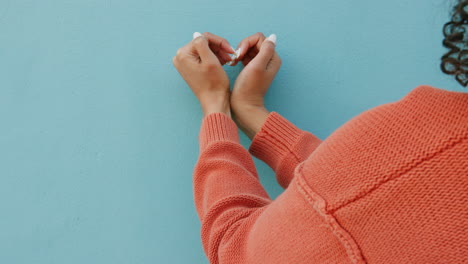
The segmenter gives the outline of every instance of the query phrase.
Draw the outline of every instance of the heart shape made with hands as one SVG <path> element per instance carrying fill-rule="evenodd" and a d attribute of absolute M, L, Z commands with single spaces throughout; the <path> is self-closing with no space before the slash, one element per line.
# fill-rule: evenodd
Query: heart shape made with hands
<path fill-rule="evenodd" d="M 242 48 L 239 48 L 236 50 L 231 46 L 232 50 L 233 50 L 236 52 L 233 54 L 229 54 L 230 58 L 231 56 L 231 61 L 230 61 L 225 64 L 230 66 L 235 63 L 235 60 L 239 58 L 240 54 L 241 54 Z M 276 38 L 277 38 L 275 34 L 271 34 L 266 40 L 268 40 L 276 44 Z M 203 37 L 203 35 L 202 34 L 198 32 L 194 32 L 193 35 L 193 39 L 197 38 L 198 37 Z"/>

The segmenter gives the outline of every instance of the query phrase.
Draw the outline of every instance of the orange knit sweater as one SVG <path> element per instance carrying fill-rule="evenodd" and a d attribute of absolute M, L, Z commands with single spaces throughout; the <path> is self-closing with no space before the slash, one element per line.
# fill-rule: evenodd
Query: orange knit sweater
<path fill-rule="evenodd" d="M 426 86 L 419 86 L 399 101 L 382 105 L 361 114 L 349 121 L 323 141 L 311 134 L 299 129 L 275 112 L 270 114 L 250 146 L 250 153 L 267 163 L 276 173 L 278 182 L 286 189 L 277 199 L 271 200 L 259 181 L 253 161 L 248 151 L 239 144 L 238 129 L 230 118 L 218 112 L 203 118 L 200 134 L 200 155 L 194 171 L 194 193 L 197 212 L 202 222 L 201 235 L 205 252 L 211 263 L 294 263 L 468 263 L 468 236 L 466 231 L 468 222 L 468 93 L 452 92 Z"/>

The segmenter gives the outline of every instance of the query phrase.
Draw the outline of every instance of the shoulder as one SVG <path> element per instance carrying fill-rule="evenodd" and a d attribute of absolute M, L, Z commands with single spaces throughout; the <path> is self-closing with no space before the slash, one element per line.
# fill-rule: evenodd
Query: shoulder
<path fill-rule="evenodd" d="M 403 170 L 409 168 L 446 146 L 462 139 L 468 137 L 468 93 L 451 92 L 424 85 L 417 87 L 401 99 L 395 102 L 384 104 L 364 112 L 346 123 L 327 138 L 302 165 L 302 173 L 305 180 L 320 195 L 327 201 L 329 209 L 336 208 L 366 192 L 373 188 L 383 181 L 387 181 Z"/>

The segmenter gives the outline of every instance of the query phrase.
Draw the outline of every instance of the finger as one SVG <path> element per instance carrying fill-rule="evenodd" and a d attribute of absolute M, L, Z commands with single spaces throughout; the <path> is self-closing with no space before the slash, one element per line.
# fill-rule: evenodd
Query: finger
<path fill-rule="evenodd" d="M 257 33 L 246 38 L 239 43 L 238 47 L 239 53 L 237 57 L 232 65 L 235 66 L 239 61 L 243 61 L 244 57 L 248 54 L 253 50 L 255 54 L 257 54 L 261 45 L 263 42 L 265 38 L 264 34 L 260 32 Z"/>
<path fill-rule="evenodd" d="M 231 61 L 231 57 L 227 54 L 230 53 L 235 53 L 234 49 L 232 48 L 227 40 L 221 37 L 216 35 L 209 32 L 205 32 L 204 34 L 203 32 L 203 38 L 204 37 L 208 40 L 210 49 L 213 51 L 218 58 L 221 64 L 223 65 L 227 62 Z"/>
<path fill-rule="evenodd" d="M 238 45 L 238 49 L 240 49 L 240 52 L 238 57 L 240 61 L 253 47 L 259 50 L 259 49 L 265 38 L 265 36 L 260 32 L 248 37 L 241 41 L 242 42 Z"/>
<path fill-rule="evenodd" d="M 219 61 L 217 57 L 211 50 L 209 47 L 209 44 L 207 40 L 204 36 L 197 32 L 194 33 L 194 38 L 191 42 L 191 48 L 192 52 L 195 52 L 200 58 L 202 63 L 209 62 L 214 63 Z"/>
<path fill-rule="evenodd" d="M 244 62 L 247 57 L 251 58 L 250 59 L 249 61 L 255 57 L 258 52 L 258 50 L 255 45 L 255 47 L 253 47 L 245 54 L 244 54 L 242 58 L 240 58 L 236 56 L 231 64 L 231 66 L 233 66 L 237 65 L 238 62 L 242 61 L 245 67 L 246 63 Z M 240 54 L 238 49 L 238 54 Z"/>
<path fill-rule="evenodd" d="M 253 57 L 246 55 L 242 60 L 242 65 L 243 63 L 244 67 L 248 65 L 253 58 Z"/>
<path fill-rule="evenodd" d="M 208 41 L 210 46 L 211 47 L 217 50 L 221 50 L 228 53 L 232 54 L 235 53 L 235 52 L 227 40 L 221 37 L 216 35 L 209 32 L 204 32 L 203 35 Z"/>
<path fill-rule="evenodd" d="M 268 38 L 264 40 L 260 48 L 260 51 L 250 63 L 255 65 L 264 69 L 267 69 L 267 67 L 270 62 L 275 54 L 276 36 L 277 35 L 273 34 L 268 37 Z"/>
<path fill-rule="evenodd" d="M 244 66 L 248 65 L 248 64 L 258 53 L 258 51 L 254 49 L 252 49 L 246 54 L 245 55 L 242 60 L 241 60 Z"/>
<path fill-rule="evenodd" d="M 231 57 L 225 52 L 221 50 L 216 51 L 218 52 L 214 52 L 215 54 L 218 58 L 221 64 L 223 65 L 227 62 L 231 61 Z"/>

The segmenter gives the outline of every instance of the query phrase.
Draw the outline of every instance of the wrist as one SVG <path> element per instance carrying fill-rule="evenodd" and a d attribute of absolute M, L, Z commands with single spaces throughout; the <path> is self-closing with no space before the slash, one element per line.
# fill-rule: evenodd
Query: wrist
<path fill-rule="evenodd" d="M 214 96 L 210 97 L 210 98 L 206 97 L 202 100 L 200 100 L 203 113 L 204 117 L 208 116 L 209 114 L 216 113 L 223 113 L 230 117 L 231 117 L 230 105 L 229 100 L 229 95 L 223 95 L 219 96 Z"/>
<path fill-rule="evenodd" d="M 233 109 L 234 119 L 237 123 L 243 132 L 252 140 L 260 130 L 263 124 L 269 115 L 269 111 L 263 106 L 258 105 L 237 105 Z"/>

